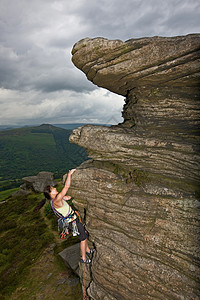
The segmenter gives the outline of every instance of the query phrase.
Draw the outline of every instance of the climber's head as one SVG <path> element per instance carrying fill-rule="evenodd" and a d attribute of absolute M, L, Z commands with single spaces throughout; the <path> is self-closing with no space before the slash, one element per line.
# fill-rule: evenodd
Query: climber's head
<path fill-rule="evenodd" d="M 44 191 L 44 195 L 46 199 L 50 200 L 54 198 L 55 198 L 58 193 L 57 189 L 54 187 L 49 185 L 45 187 Z"/>

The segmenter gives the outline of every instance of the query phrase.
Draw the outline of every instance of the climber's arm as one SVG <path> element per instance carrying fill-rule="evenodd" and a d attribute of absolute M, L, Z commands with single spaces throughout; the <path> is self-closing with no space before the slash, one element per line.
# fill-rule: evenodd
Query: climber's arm
<path fill-rule="evenodd" d="M 65 201 L 69 201 L 71 198 L 71 196 L 67 196 L 69 195 L 63 197 L 63 198 Z"/>
<path fill-rule="evenodd" d="M 64 188 L 63 188 L 61 192 L 59 193 L 54 201 L 59 203 L 63 198 L 66 194 L 71 184 L 71 176 L 75 171 L 77 169 L 71 169 L 73 170 L 69 170 L 67 178 L 65 182 Z M 69 197 L 68 195 L 67 197 Z M 68 198 L 67 200 L 69 200 Z"/>

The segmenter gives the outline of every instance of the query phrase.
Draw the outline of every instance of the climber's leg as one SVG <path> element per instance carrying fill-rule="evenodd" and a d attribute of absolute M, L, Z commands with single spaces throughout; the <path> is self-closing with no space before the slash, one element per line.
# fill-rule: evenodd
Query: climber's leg
<path fill-rule="evenodd" d="M 82 258 L 85 262 L 86 258 L 86 243 L 87 239 L 83 240 L 85 241 L 81 241 L 80 245 Z"/>

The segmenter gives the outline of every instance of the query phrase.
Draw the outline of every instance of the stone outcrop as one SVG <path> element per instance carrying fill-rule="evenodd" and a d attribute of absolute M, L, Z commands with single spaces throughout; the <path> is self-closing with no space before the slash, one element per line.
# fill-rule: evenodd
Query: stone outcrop
<path fill-rule="evenodd" d="M 51 185 L 53 186 L 57 184 L 54 180 L 54 174 L 50 172 L 46 172 L 44 171 L 38 173 L 37 176 L 31 176 L 22 178 L 22 179 L 24 183 L 21 187 L 22 190 L 28 191 L 30 190 L 36 192 L 40 192 L 42 193 L 47 185 Z"/>
<path fill-rule="evenodd" d="M 73 245 L 69 247 L 68 247 L 60 252 L 59 254 L 60 256 L 66 264 L 68 266 L 79 276 L 79 270 L 80 252 L 80 243 L 77 243 Z"/>
<path fill-rule="evenodd" d="M 85 217 L 90 240 L 94 243 L 96 250 L 91 267 L 91 279 L 87 289 L 89 297 L 96 300 L 127 299 L 133 300 L 148 299 L 188 299 L 200 299 L 199 288 L 200 275 L 199 268 L 199 247 L 198 243 L 199 221 L 199 124 L 200 35 L 196 34 L 185 36 L 168 38 L 158 37 L 135 39 L 124 42 L 119 40 L 111 41 L 103 38 L 85 39 L 77 43 L 72 50 L 74 64 L 85 73 L 88 79 L 99 86 L 126 97 L 123 112 L 124 122 L 116 126 L 106 127 L 88 125 L 75 129 L 69 140 L 85 148 L 91 159 L 80 166 L 74 174 L 70 191 L 74 199 L 74 203 Z"/>

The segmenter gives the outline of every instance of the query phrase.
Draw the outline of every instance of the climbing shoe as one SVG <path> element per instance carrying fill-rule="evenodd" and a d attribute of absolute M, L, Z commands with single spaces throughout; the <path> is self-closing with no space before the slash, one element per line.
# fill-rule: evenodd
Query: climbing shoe
<path fill-rule="evenodd" d="M 92 261 L 88 258 L 85 259 L 87 260 L 83 260 L 81 257 L 81 262 L 86 264 L 90 264 L 91 262 Z"/>
<path fill-rule="evenodd" d="M 92 255 L 95 251 L 94 247 L 93 249 L 90 249 L 90 252 L 86 252 L 86 253 L 88 256 Z"/>

